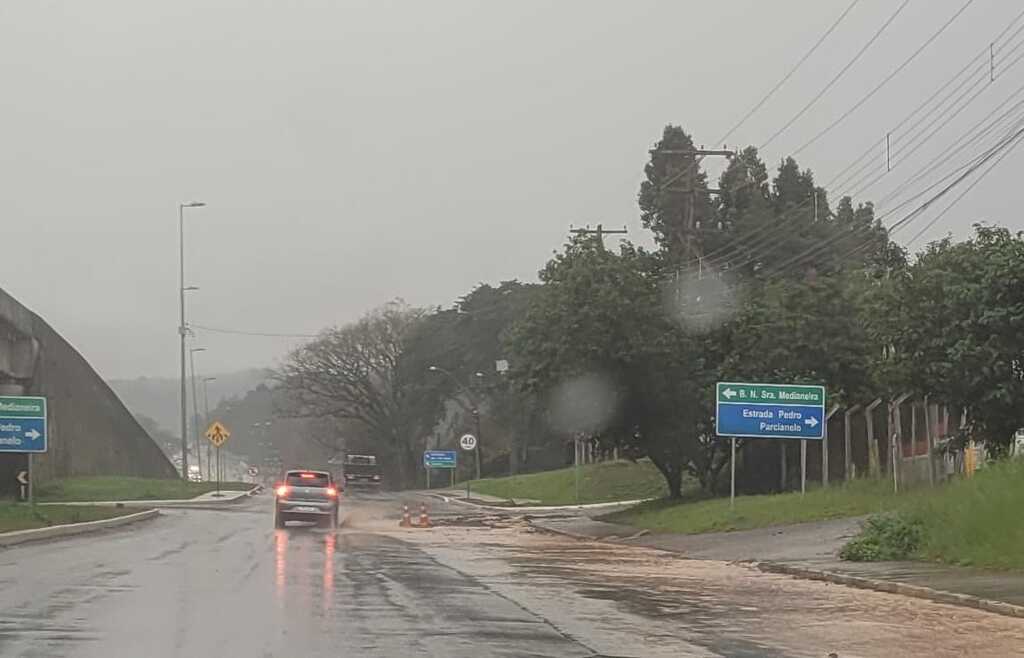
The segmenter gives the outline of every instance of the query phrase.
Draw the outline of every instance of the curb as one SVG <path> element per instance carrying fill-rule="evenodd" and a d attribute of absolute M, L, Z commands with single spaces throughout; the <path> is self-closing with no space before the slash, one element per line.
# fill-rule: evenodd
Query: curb
<path fill-rule="evenodd" d="M 881 580 L 795 566 L 787 564 L 771 562 L 756 563 L 756 567 L 763 572 L 782 574 L 804 579 L 814 580 L 864 589 L 896 594 L 947 604 L 976 609 L 1011 617 L 1024 618 L 1024 606 L 986 599 L 970 595 L 962 594 L 899 582 Z"/>
<path fill-rule="evenodd" d="M 144 507 L 183 508 L 199 506 L 205 508 L 211 506 L 215 507 L 238 502 L 248 497 L 254 496 L 263 491 L 263 485 L 257 485 L 246 491 L 238 491 L 224 492 L 232 494 L 219 499 L 212 498 L 192 499 L 178 499 L 160 500 L 156 499 L 144 500 L 98 501 L 52 501 L 36 503 L 41 506 L 53 505 L 88 506 Z"/>
<path fill-rule="evenodd" d="M 8 547 L 28 542 L 54 539 L 95 532 L 127 525 L 156 518 L 160 513 L 156 508 L 113 518 L 87 522 L 59 525 L 4 533 L 0 533 L 0 547 Z"/>

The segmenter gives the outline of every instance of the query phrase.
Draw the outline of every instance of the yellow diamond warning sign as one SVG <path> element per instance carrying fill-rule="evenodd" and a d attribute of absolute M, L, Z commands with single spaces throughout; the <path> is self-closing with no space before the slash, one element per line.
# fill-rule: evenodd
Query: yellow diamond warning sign
<path fill-rule="evenodd" d="M 230 432 L 227 427 L 218 421 L 214 421 L 205 432 L 206 437 L 218 448 L 230 438 Z"/>

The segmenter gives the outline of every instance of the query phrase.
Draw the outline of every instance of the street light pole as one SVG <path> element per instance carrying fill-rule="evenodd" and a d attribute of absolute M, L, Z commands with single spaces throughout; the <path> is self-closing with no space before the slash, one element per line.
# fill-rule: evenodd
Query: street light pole
<path fill-rule="evenodd" d="M 194 444 L 196 453 L 196 463 L 200 473 L 202 473 L 202 465 L 200 439 L 200 433 L 198 404 L 194 358 L 194 354 L 198 352 L 205 352 L 205 348 L 190 348 L 189 353 L 190 364 L 193 411 L 192 417 L 193 423 Z"/>
<path fill-rule="evenodd" d="M 432 372 L 437 372 L 441 373 L 450 379 L 462 393 L 464 393 L 469 400 L 472 406 L 469 410 L 474 418 L 477 443 L 475 450 L 475 468 L 477 481 L 481 478 L 481 451 L 482 447 L 481 428 L 481 419 L 480 406 L 475 396 L 471 393 L 467 387 L 463 385 L 455 375 L 449 371 L 436 365 L 429 365 L 428 370 Z M 474 376 L 481 378 L 484 376 L 482 372 L 476 372 Z"/>
<path fill-rule="evenodd" d="M 186 289 L 184 279 L 184 208 L 192 208 L 205 206 L 204 202 L 191 202 L 183 204 L 179 203 L 179 286 L 180 320 L 179 329 L 180 347 L 180 421 L 182 452 L 182 478 L 188 480 L 187 415 L 186 370 L 186 339 L 187 327 L 185 317 L 185 295 Z"/>

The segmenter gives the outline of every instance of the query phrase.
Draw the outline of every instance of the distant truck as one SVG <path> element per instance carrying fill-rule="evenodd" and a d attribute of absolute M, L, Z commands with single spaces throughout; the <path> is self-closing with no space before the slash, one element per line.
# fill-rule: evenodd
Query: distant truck
<path fill-rule="evenodd" d="M 364 486 L 379 487 L 382 481 L 380 468 L 376 456 L 351 454 L 346 456 L 343 466 L 343 476 L 346 486 Z"/>

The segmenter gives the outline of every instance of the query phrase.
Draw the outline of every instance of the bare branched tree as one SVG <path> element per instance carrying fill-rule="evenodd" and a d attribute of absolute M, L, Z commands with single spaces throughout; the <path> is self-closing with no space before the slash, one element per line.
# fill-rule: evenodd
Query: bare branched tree
<path fill-rule="evenodd" d="M 315 339 L 291 352 L 277 372 L 277 377 L 289 399 L 289 414 L 302 417 L 331 418 L 342 423 L 355 422 L 364 427 L 369 438 L 395 456 L 399 478 L 408 479 L 412 457 L 415 414 L 410 413 L 409 403 L 410 386 L 404 383 L 399 370 L 399 365 L 408 333 L 423 316 L 423 312 L 399 302 L 393 302 L 371 312 L 355 323 L 325 330 Z"/>

